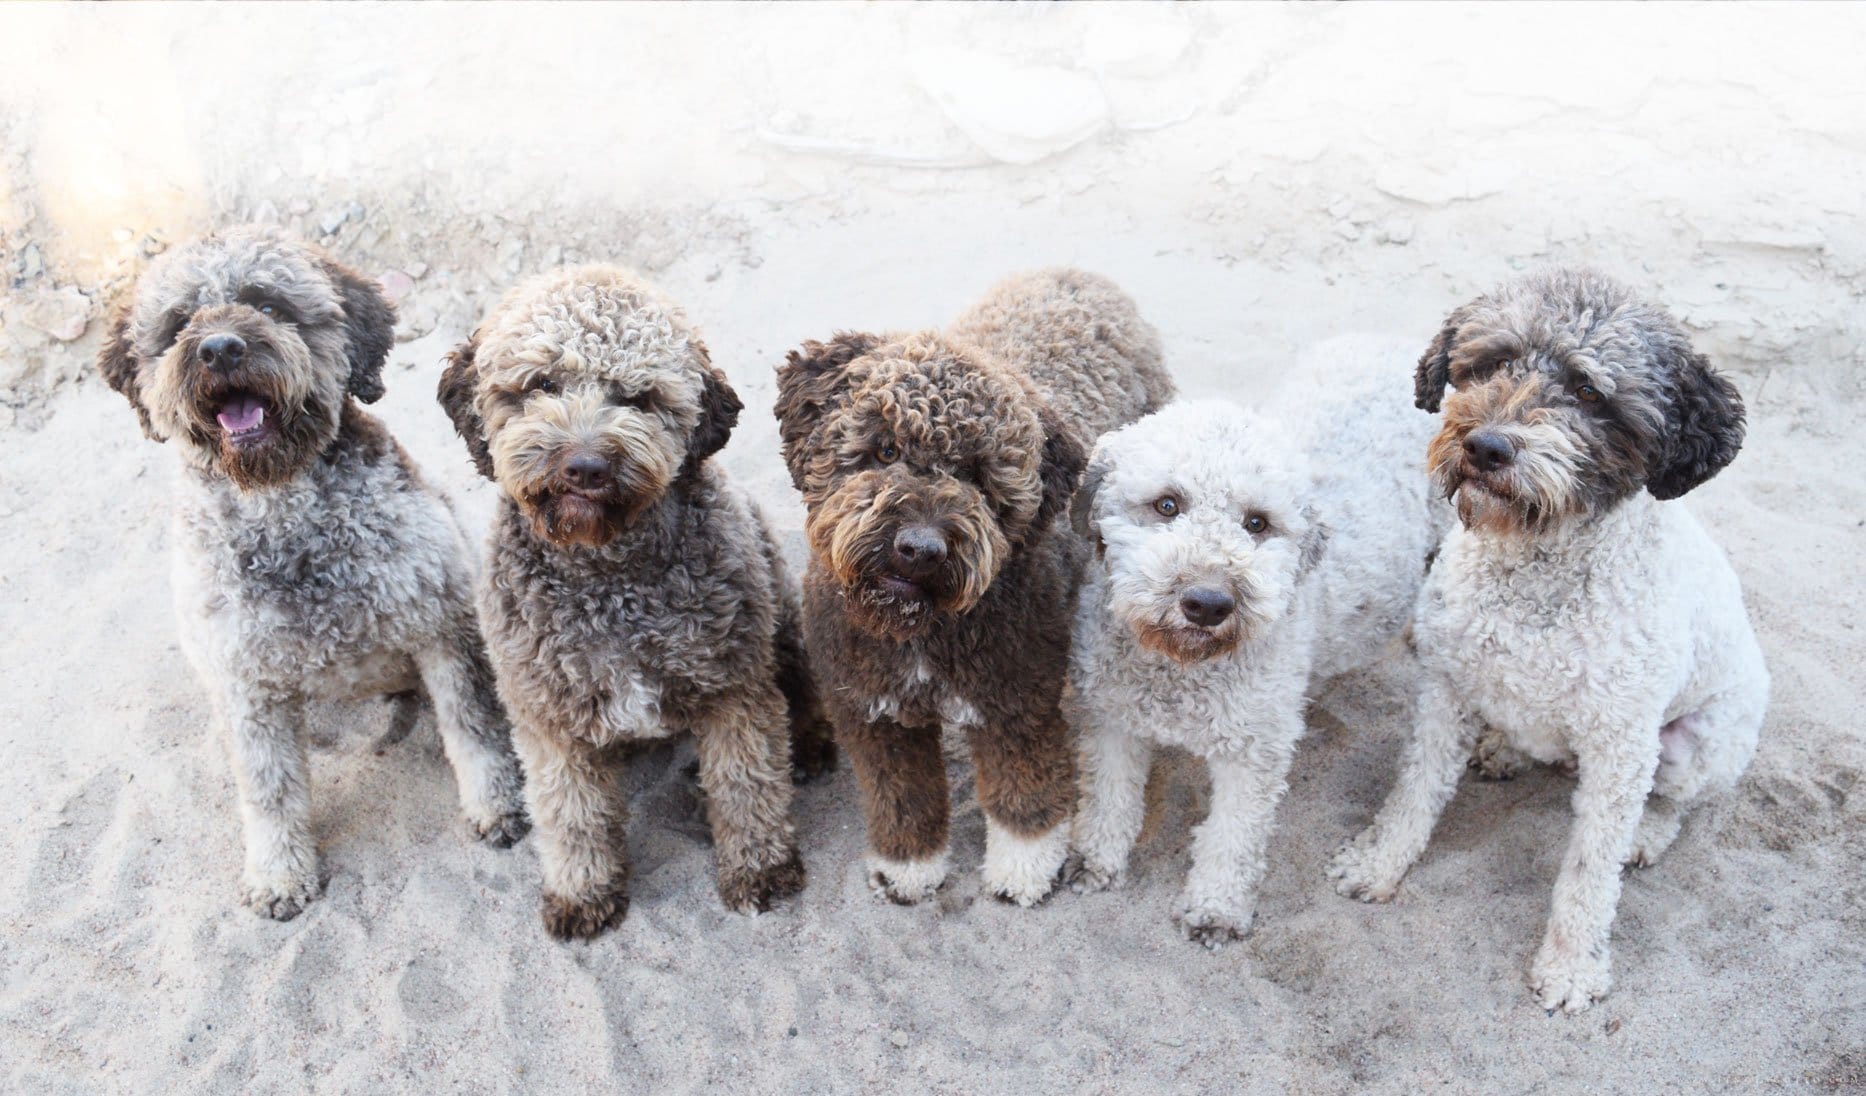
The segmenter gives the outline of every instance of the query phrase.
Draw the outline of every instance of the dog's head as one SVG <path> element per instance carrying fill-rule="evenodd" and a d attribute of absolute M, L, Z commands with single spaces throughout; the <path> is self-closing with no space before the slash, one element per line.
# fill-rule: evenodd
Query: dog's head
<path fill-rule="evenodd" d="M 1012 556 L 1043 536 L 1065 505 L 1083 465 L 1083 447 L 1027 382 L 977 348 L 930 332 L 897 337 L 842 333 L 826 343 L 808 342 L 779 368 L 777 412 L 787 467 L 807 506 L 806 539 L 845 592 L 851 613 L 864 629 L 898 639 L 911 636 L 940 614 L 963 614 L 975 606 Z"/>
<path fill-rule="evenodd" d="M 595 266 L 548 273 L 512 289 L 467 341 L 449 353 L 437 394 L 480 471 L 511 496 L 538 536 L 559 547 L 604 545 L 725 444 L 742 405 L 681 313 L 630 273 L 616 268 Z"/>
<path fill-rule="evenodd" d="M 1179 402 L 1103 437 L 1096 447 L 1071 510 L 1079 533 L 1094 543 L 1108 573 L 1108 611 L 1132 630 L 1139 644 L 1184 664 L 1222 655 L 1286 614 L 1299 588 L 1322 557 L 1330 532 L 1310 504 L 1314 481 L 1304 454 L 1275 423 L 1223 401 Z"/>
<path fill-rule="evenodd" d="M 1418 407 L 1437 412 L 1443 397 L 1444 426 L 1427 450 L 1430 474 L 1468 527 L 1534 535 L 1603 513 L 1643 488 L 1659 499 L 1677 498 L 1715 475 L 1736 456 L 1745 434 L 1744 406 L 1734 386 L 1712 368 L 1668 314 L 1635 298 L 1626 288 L 1592 271 L 1558 270 L 1518 279 L 1453 311 L 1418 365 L 1415 387 Z"/>
<path fill-rule="evenodd" d="M 377 284 L 278 231 L 243 227 L 211 235 L 165 255 L 149 269 L 115 319 L 98 361 L 100 374 L 135 407 L 145 433 L 154 440 L 174 439 L 195 466 L 225 474 L 243 491 L 272 486 L 293 478 L 335 439 L 346 397 L 372 403 L 384 393 L 380 374 L 393 341 L 395 312 Z"/>

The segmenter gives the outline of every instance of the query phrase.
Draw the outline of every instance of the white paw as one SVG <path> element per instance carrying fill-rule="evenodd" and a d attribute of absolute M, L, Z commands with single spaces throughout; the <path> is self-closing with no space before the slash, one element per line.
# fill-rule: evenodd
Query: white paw
<path fill-rule="evenodd" d="M 1063 867 L 1067 852 L 1068 826 L 1060 825 L 1037 837 L 1021 837 L 987 818 L 987 842 L 982 874 L 987 891 L 999 898 L 1026 908 L 1036 905 L 1050 894 Z"/>
<path fill-rule="evenodd" d="M 872 855 L 867 859 L 869 885 L 873 892 L 897 904 L 912 905 L 932 897 L 946 879 L 950 867 L 947 850 L 942 850 L 935 856 L 915 861 L 897 861 Z"/>
<path fill-rule="evenodd" d="M 1202 904 L 1195 905 L 1183 902 L 1172 917 L 1184 938 L 1215 952 L 1233 941 L 1244 939 L 1250 932 L 1254 918 L 1254 911 L 1248 908 L 1234 911 L 1225 910 Z"/>
<path fill-rule="evenodd" d="M 1542 1007 L 1550 1012 L 1559 1009 L 1571 1014 L 1584 1011 L 1607 994 L 1611 984 L 1610 961 L 1604 949 L 1598 954 L 1561 955 L 1546 942 L 1538 952 L 1530 970 L 1530 986 Z"/>
<path fill-rule="evenodd" d="M 1394 898 L 1405 869 L 1393 870 L 1379 853 L 1379 846 L 1371 828 L 1352 841 L 1342 846 L 1331 861 L 1327 871 L 1338 892 L 1344 896 L 1367 902 L 1385 902 Z"/>
<path fill-rule="evenodd" d="M 1066 862 L 1062 877 L 1075 893 L 1087 894 L 1118 888 L 1125 882 L 1124 871 L 1119 867 L 1102 864 L 1079 853 L 1070 856 Z"/>
<path fill-rule="evenodd" d="M 258 915 L 281 922 L 293 919 L 317 897 L 320 889 L 315 869 L 305 873 L 261 878 L 250 873 L 242 878 L 241 902 Z"/>

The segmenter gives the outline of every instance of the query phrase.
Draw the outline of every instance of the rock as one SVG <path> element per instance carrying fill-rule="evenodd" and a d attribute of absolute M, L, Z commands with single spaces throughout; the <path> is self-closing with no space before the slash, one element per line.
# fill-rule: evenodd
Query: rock
<path fill-rule="evenodd" d="M 419 280 L 425 276 L 429 270 L 429 265 L 424 262 L 417 262 L 407 265 L 405 269 L 408 275 L 415 280 Z"/>
<path fill-rule="evenodd" d="M 959 130 L 996 161 L 1025 165 L 1048 158 L 1092 137 L 1108 124 L 1108 106 L 1097 82 L 1084 74 L 1053 66 L 1020 66 L 980 51 L 940 48 L 917 51 L 910 62 L 916 80 Z"/>
<path fill-rule="evenodd" d="M 350 217 L 350 207 L 333 207 L 326 209 L 318 215 L 316 223 L 322 234 L 327 235 L 334 235 Z"/>
<path fill-rule="evenodd" d="M 38 245 L 34 243 L 26 246 L 22 253 L 20 271 L 21 276 L 28 279 L 38 278 L 44 271 L 42 254 Z"/>
<path fill-rule="evenodd" d="M 904 1030 L 896 1029 L 889 1035 L 889 1040 L 892 1045 L 898 1049 L 904 1049 L 910 1045 L 910 1038 Z"/>
<path fill-rule="evenodd" d="M 81 337 L 88 325 L 91 313 L 91 301 L 72 285 L 60 288 L 40 290 L 27 297 L 23 311 L 24 322 L 60 342 L 71 342 Z"/>
<path fill-rule="evenodd" d="M 1173 71 L 1192 38 L 1192 29 L 1187 21 L 1159 9 L 1149 12 L 1144 9 L 1117 5 L 1105 11 L 1110 17 L 1099 21 L 1084 37 L 1084 58 L 1095 71 L 1107 76 L 1142 78 L 1164 76 Z"/>
<path fill-rule="evenodd" d="M 392 303 L 402 301 L 414 288 L 414 278 L 404 271 L 391 269 L 382 274 L 379 279 L 386 294 Z"/>
<path fill-rule="evenodd" d="M 1442 171 L 1417 164 L 1390 162 L 1377 169 L 1373 180 L 1376 189 L 1391 196 L 1432 206 L 1443 206 L 1455 201 L 1469 201 L 1502 192 L 1515 175 L 1514 169 L 1498 163 L 1471 162 L 1461 160 Z"/>

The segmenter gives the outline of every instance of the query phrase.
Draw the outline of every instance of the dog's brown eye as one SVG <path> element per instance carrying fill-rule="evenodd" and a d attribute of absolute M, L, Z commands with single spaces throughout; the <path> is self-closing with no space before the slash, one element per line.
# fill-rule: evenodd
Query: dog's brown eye
<path fill-rule="evenodd" d="M 1581 385 L 1574 394 L 1583 402 L 1592 403 L 1600 402 L 1602 394 L 1594 387 L 1590 385 Z"/>
<path fill-rule="evenodd" d="M 552 394 L 558 392 L 558 385 L 548 377 L 542 376 L 535 376 L 528 381 L 525 387 L 525 392 L 539 392 L 547 394 Z"/>
<path fill-rule="evenodd" d="M 1177 516 L 1181 508 L 1181 503 L 1177 498 L 1171 495 L 1165 495 L 1156 500 L 1153 504 L 1153 509 L 1160 515 L 1169 519 Z"/>
<path fill-rule="evenodd" d="M 1243 524 L 1246 530 L 1254 535 L 1265 533 L 1269 528 L 1270 523 L 1264 515 L 1254 513 L 1247 516 Z"/>
<path fill-rule="evenodd" d="M 276 318 L 278 311 L 275 305 L 268 303 L 261 303 L 258 307 L 258 311 L 269 318 Z"/>
<path fill-rule="evenodd" d="M 891 442 L 884 442 L 875 450 L 875 456 L 878 462 L 884 465 L 891 465 L 900 459 L 900 453 L 897 447 Z"/>

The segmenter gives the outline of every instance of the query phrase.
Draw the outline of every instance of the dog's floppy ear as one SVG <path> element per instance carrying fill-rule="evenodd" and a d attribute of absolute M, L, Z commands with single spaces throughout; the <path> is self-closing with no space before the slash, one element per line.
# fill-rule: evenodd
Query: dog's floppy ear
<path fill-rule="evenodd" d="M 160 442 L 166 439 L 154 429 L 149 413 L 140 396 L 138 361 L 129 332 L 129 309 L 126 304 L 118 309 L 111 323 L 108 334 L 98 353 L 97 370 L 110 387 L 126 397 L 136 412 L 143 432 L 149 439 Z"/>
<path fill-rule="evenodd" d="M 1046 407 L 1039 411 L 1039 419 L 1045 435 L 1039 472 L 1042 488 L 1042 498 L 1032 527 L 1040 531 L 1069 508 L 1087 462 L 1087 454 L 1082 443 L 1071 430 Z"/>
<path fill-rule="evenodd" d="M 1676 499 L 1713 477 L 1734 459 L 1743 442 L 1746 429 L 1745 407 L 1735 385 L 1713 369 L 1707 358 L 1684 347 L 1675 374 L 1675 393 L 1668 419 L 1669 434 L 1663 441 L 1663 453 L 1646 485 L 1652 496 L 1662 500 Z"/>
<path fill-rule="evenodd" d="M 394 344 L 394 329 L 397 315 L 395 307 L 386 297 L 379 283 L 333 261 L 325 260 L 327 274 L 338 289 L 343 302 L 344 326 L 348 338 L 349 392 L 362 403 L 374 403 L 386 392 L 382 380 L 383 367 Z"/>
<path fill-rule="evenodd" d="M 1094 522 L 1094 510 L 1097 494 L 1109 468 L 1110 463 L 1099 445 L 1084 471 L 1080 482 L 1071 500 L 1071 518 L 1074 531 L 1085 540 L 1094 540 L 1099 552 L 1102 542 Z"/>
<path fill-rule="evenodd" d="M 445 355 L 446 364 L 437 387 L 437 398 L 464 442 L 479 472 L 488 479 L 493 479 L 495 474 L 483 422 L 476 408 L 477 369 L 475 360 L 480 332 L 475 331 L 471 337 Z"/>
<path fill-rule="evenodd" d="M 1304 507 L 1302 513 L 1309 526 L 1301 541 L 1297 570 L 1298 581 L 1309 574 L 1325 555 L 1327 544 L 1333 530 L 1323 521 L 1319 521 L 1313 508 Z"/>
<path fill-rule="evenodd" d="M 693 342 L 702 366 L 701 416 L 689 443 L 683 474 L 689 474 L 697 470 L 703 462 L 725 445 L 743 407 L 742 402 L 721 372 L 710 364 L 710 358 L 704 346 L 697 341 Z"/>
<path fill-rule="evenodd" d="M 798 349 L 788 353 L 785 363 L 777 368 L 778 395 L 775 407 L 785 459 L 795 486 L 802 490 L 809 439 L 819 426 L 825 410 L 835 403 L 843 382 L 842 372 L 846 366 L 881 344 L 880 336 L 854 332 L 838 332 L 827 342 L 807 341 Z"/>
<path fill-rule="evenodd" d="M 1440 409 L 1443 392 L 1450 382 L 1450 354 L 1459 330 L 1465 321 L 1467 309 L 1461 306 L 1447 317 L 1437 335 L 1419 360 L 1415 373 L 1415 405 L 1422 410 L 1437 413 Z"/>

